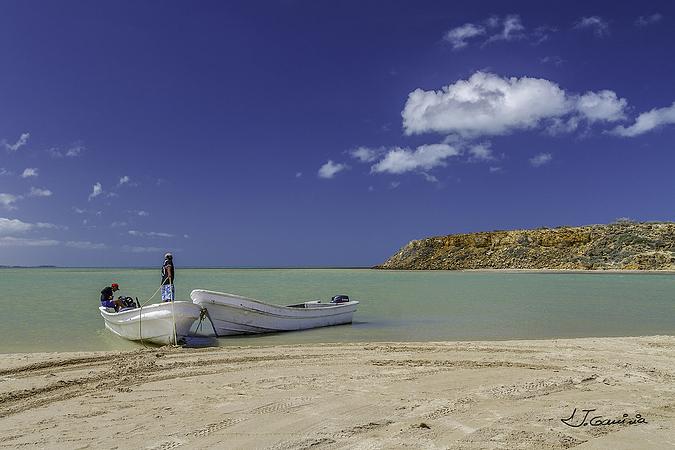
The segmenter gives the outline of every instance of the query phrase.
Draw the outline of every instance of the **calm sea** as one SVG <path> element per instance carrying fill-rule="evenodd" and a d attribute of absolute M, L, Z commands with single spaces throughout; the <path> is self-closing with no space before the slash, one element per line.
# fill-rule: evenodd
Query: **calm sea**
<path fill-rule="evenodd" d="M 479 340 L 486 339 L 529 339 L 562 337 L 631 336 L 675 333 L 675 274 L 584 274 L 496 273 L 422 271 L 379 271 L 364 269 L 178 269 L 176 282 L 177 300 L 188 299 L 191 289 L 201 288 L 240 294 L 278 304 L 289 304 L 312 299 L 328 299 L 337 293 L 362 301 L 351 325 L 252 337 L 220 338 L 219 345 L 260 345 L 326 342 Z M 136 344 L 120 339 L 106 330 L 98 311 L 100 290 L 114 281 L 122 285 L 119 294 L 148 299 L 157 288 L 160 273 L 155 269 L 0 269 L 0 352 L 70 351 L 138 348 Z"/>

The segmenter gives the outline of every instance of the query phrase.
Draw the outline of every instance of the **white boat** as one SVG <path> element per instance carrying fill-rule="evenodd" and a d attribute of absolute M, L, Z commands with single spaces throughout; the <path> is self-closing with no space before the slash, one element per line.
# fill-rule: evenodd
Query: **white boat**
<path fill-rule="evenodd" d="M 201 307 L 191 302 L 183 301 L 174 301 L 173 305 L 169 302 L 149 305 L 142 308 L 127 309 L 116 313 L 112 308 L 98 307 L 108 329 L 117 335 L 128 340 L 148 342 L 161 345 L 174 344 L 174 323 L 173 318 L 175 314 L 175 334 L 179 343 L 188 334 L 193 323 L 200 318 Z"/>
<path fill-rule="evenodd" d="M 359 301 L 347 301 L 340 303 L 322 303 L 318 301 L 312 301 L 286 306 L 280 306 L 233 294 L 223 293 L 205 290 L 194 290 L 191 294 L 192 301 L 197 305 L 206 308 L 217 336 L 222 336 L 242 334 L 253 334 L 308 329 L 350 323 Z"/>

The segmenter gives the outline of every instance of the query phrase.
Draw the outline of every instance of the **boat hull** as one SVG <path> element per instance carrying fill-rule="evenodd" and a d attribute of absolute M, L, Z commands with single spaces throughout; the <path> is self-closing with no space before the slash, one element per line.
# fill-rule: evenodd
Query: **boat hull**
<path fill-rule="evenodd" d="M 119 336 L 128 340 L 149 342 L 158 345 L 175 344 L 173 334 L 173 317 L 175 313 L 176 335 L 179 343 L 182 337 L 187 336 L 193 323 L 199 319 L 201 308 L 192 302 L 176 301 L 173 305 L 173 312 L 171 303 L 165 303 L 149 305 L 140 309 L 134 309 L 115 313 L 107 311 L 105 307 L 99 308 L 107 329 Z"/>
<path fill-rule="evenodd" d="M 294 307 L 273 305 L 261 301 L 232 294 L 222 293 L 204 290 L 194 290 L 191 294 L 192 301 L 201 307 L 206 308 L 217 335 L 222 336 L 245 334 L 256 334 L 307 329 L 351 323 L 355 311 L 359 302 L 353 301 L 337 304 L 313 302 L 303 303 Z"/>

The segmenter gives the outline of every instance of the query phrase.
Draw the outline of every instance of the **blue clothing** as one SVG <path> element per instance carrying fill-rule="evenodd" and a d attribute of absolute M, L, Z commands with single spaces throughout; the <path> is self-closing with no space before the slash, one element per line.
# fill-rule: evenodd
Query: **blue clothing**
<path fill-rule="evenodd" d="M 116 308 L 116 306 L 113 301 L 109 300 L 104 300 L 102 297 L 101 302 L 101 306 L 111 308 Z"/>
<path fill-rule="evenodd" d="M 161 293 L 162 301 L 166 302 L 173 301 L 174 301 L 175 294 L 175 290 L 174 285 L 170 284 L 165 284 L 167 285 L 162 285 Z"/>

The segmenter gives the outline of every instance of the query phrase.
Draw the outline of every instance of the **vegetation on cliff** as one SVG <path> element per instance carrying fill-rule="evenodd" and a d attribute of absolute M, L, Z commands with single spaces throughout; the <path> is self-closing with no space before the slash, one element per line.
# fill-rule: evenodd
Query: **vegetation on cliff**
<path fill-rule="evenodd" d="M 658 222 L 638 223 L 622 221 L 613 224 L 503 231 L 482 232 L 434 237 L 412 241 L 382 264 L 375 267 L 381 269 L 420 269 L 433 270 L 490 269 L 562 269 L 595 270 L 621 269 L 626 270 L 675 270 L 675 222 Z"/>

